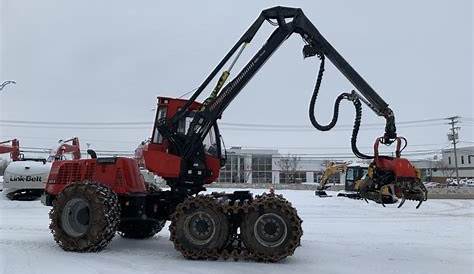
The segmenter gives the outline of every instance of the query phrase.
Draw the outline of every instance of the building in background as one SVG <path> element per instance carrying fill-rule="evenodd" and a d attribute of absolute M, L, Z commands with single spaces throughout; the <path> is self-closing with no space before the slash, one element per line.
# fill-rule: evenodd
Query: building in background
<path fill-rule="evenodd" d="M 275 184 L 282 183 L 286 184 L 291 183 L 317 183 L 318 179 L 325 167 L 326 160 L 307 158 L 302 158 L 296 155 L 283 155 L 279 154 L 278 150 L 260 149 L 243 149 L 240 147 L 231 147 L 227 152 L 227 161 L 225 166 L 221 171 L 218 182 L 227 183 L 271 183 Z"/>
<path fill-rule="evenodd" d="M 317 183 L 329 161 L 334 160 L 311 157 L 302 157 L 298 155 L 288 155 L 280 154 L 278 150 L 260 149 L 246 149 L 239 147 L 231 147 L 227 152 L 227 162 L 221 171 L 218 182 L 225 183 L 265 183 L 282 184 Z M 451 148 L 442 151 L 441 158 L 438 155 L 428 159 L 410 159 L 413 164 L 420 170 L 423 181 L 433 181 L 442 183 L 446 182 L 446 178 L 454 177 L 454 154 Z M 459 173 L 461 178 L 474 178 L 474 146 L 458 148 L 458 157 Z M 330 183 L 339 183 L 341 178 L 338 174 L 330 178 Z"/>
<path fill-rule="evenodd" d="M 470 146 L 466 147 L 457 147 L 457 156 L 459 175 L 460 178 L 474 178 L 474 146 Z M 442 165 L 440 166 L 441 170 L 445 172 L 446 177 L 453 177 L 455 173 L 455 160 L 454 151 L 451 147 L 450 149 L 442 149 Z"/>
<path fill-rule="evenodd" d="M 244 149 L 240 147 L 232 147 L 227 150 L 227 161 L 225 166 L 221 171 L 218 181 L 228 183 L 271 183 L 273 174 L 273 156 L 278 154 L 277 150 Z"/>
<path fill-rule="evenodd" d="M 446 181 L 446 177 L 441 167 L 442 165 L 442 160 L 438 159 L 438 155 L 432 158 L 434 159 L 415 159 L 411 160 L 411 162 L 416 168 L 420 170 L 422 180 L 424 181 L 444 183 Z"/>
<path fill-rule="evenodd" d="M 278 184 L 317 183 L 329 161 L 344 162 L 348 159 L 336 161 L 335 158 L 311 157 L 292 154 L 280 154 L 278 150 L 274 149 L 249 149 L 238 147 L 231 147 L 227 152 L 227 160 L 226 165 L 222 168 L 218 182 L 227 183 L 269 183 Z M 452 148 L 448 149 L 439 150 L 440 154 L 434 154 L 426 159 L 409 159 L 421 172 L 423 181 L 432 181 L 441 183 L 445 183 L 447 178 L 451 178 L 455 177 L 455 171 L 454 152 Z M 459 173 L 459 178 L 474 178 L 474 146 L 462 147 L 457 149 Z M 50 152 L 47 148 L 22 150 L 28 157 L 35 158 L 47 157 Z M 105 151 L 97 150 L 99 157 L 122 156 L 130 157 L 133 153 L 125 151 Z M 0 177 L 2 168 L 5 167 L 9 160 L 0 156 Z M 341 181 L 340 176 L 335 176 L 330 179 L 330 183 L 338 183 Z"/>

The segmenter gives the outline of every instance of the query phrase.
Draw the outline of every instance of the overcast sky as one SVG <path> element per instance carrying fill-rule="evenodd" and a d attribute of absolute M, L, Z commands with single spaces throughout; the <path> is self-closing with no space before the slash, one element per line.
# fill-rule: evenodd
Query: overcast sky
<path fill-rule="evenodd" d="M 150 122 L 138 129 L 45 128 L 43 124 L 28 128 L 0 123 L 0 139 L 18 137 L 24 146 L 50 146 L 62 137 L 79 136 L 84 146 L 87 141 L 96 149 L 132 150 L 139 141 L 149 137 L 154 116 L 153 110 L 158 95 L 177 97 L 199 85 L 263 9 L 277 5 L 300 7 L 325 37 L 356 69 L 389 104 L 400 122 L 438 118 L 456 115 L 466 117 L 461 124 L 460 137 L 464 145 L 472 145 L 473 138 L 473 9 L 471 0 L 443 1 L 375 1 L 112 1 L 47 1 L 1 0 L 1 61 L 0 80 L 17 80 L 17 85 L 8 86 L 0 95 L 0 120 L 50 121 L 57 122 Z M 223 115 L 221 123 L 296 125 L 309 126 L 308 107 L 319 63 L 315 58 L 303 60 L 301 52 L 303 41 L 295 34 L 285 43 L 241 93 Z M 227 146 L 265 147 L 300 153 L 307 152 L 296 147 L 313 147 L 312 152 L 329 152 L 319 148 L 336 147 L 338 153 L 350 151 L 350 130 L 344 127 L 328 133 L 315 130 L 255 131 L 222 125 L 222 132 Z M 399 126 L 398 134 L 406 136 L 412 146 L 406 150 L 445 148 L 448 144 L 446 134 L 449 126 L 439 122 Z M 331 117 L 335 97 L 342 92 L 350 91 L 353 86 L 328 64 L 317 105 L 317 117 L 324 123 Z M 364 107 L 363 124 L 381 123 L 379 127 L 362 128 L 358 143 L 367 151 L 375 138 L 383 133 L 383 120 Z M 242 67 L 268 37 L 273 27 L 266 24 L 236 65 Z M 354 117 L 352 104 L 342 103 L 339 125 L 352 125 Z"/>

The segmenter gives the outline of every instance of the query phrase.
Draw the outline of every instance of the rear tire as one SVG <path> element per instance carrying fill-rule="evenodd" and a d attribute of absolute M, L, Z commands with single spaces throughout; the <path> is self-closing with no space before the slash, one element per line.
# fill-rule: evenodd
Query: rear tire
<path fill-rule="evenodd" d="M 118 234 L 124 238 L 137 239 L 145 239 L 150 238 L 162 230 L 165 225 L 166 221 L 165 220 L 157 222 L 153 221 L 148 221 L 145 220 L 141 221 L 129 221 L 121 222 L 118 229 Z"/>
<path fill-rule="evenodd" d="M 118 199 L 116 194 L 106 186 L 97 183 L 89 182 L 70 184 L 61 192 L 53 203 L 53 207 L 50 212 L 50 229 L 55 240 L 61 248 L 67 251 L 84 252 L 97 252 L 102 250 L 110 243 L 116 232 L 120 219 L 120 209 Z"/>
<path fill-rule="evenodd" d="M 252 258 L 258 261 L 273 262 L 279 261 L 293 254 L 295 250 L 300 244 L 300 239 L 302 235 L 301 220 L 297 214 L 296 209 L 285 199 L 276 195 L 265 195 L 254 200 L 254 205 L 251 209 L 248 214 L 244 215 L 242 223 L 240 228 L 242 241 L 250 253 Z"/>

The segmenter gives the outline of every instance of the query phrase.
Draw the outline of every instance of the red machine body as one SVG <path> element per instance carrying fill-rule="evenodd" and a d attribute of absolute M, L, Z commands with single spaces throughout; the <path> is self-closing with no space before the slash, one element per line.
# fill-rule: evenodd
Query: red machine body
<path fill-rule="evenodd" d="M 361 197 L 375 201 L 379 203 L 395 203 L 401 197 L 401 201 L 397 207 L 402 206 L 406 200 L 413 200 L 418 201 L 417 209 L 423 202 L 427 200 L 427 190 L 421 181 L 421 177 L 419 171 L 406 159 L 401 157 L 401 153 L 408 143 L 404 137 L 398 137 L 395 139 L 396 143 L 395 157 L 383 156 L 379 156 L 379 144 L 383 142 L 383 137 L 376 139 L 374 146 L 374 158 L 372 163 L 369 167 L 369 176 L 361 185 L 359 190 Z M 402 140 L 405 143 L 401 149 Z"/>
<path fill-rule="evenodd" d="M 11 139 L 13 140 L 9 140 L 1 142 L 0 143 L 0 154 L 9 153 L 10 153 L 10 158 L 13 160 L 11 161 L 16 161 L 21 160 L 21 155 L 19 145 L 19 141 L 16 139 Z M 10 143 L 10 145 L 6 145 L 9 143 Z"/>
<path fill-rule="evenodd" d="M 66 153 L 72 153 L 74 158 L 73 160 L 54 161 L 48 179 L 46 186 L 46 192 L 50 195 L 56 196 L 70 183 L 87 181 L 98 182 L 109 187 L 117 194 L 143 193 L 148 191 L 142 175 L 140 173 L 138 164 L 136 159 L 123 157 L 116 157 L 89 159 L 80 159 L 79 139 L 72 138 L 61 143 L 54 155 L 58 157 Z M 162 177 L 167 180 L 178 178 L 181 171 L 181 157 L 174 155 L 170 153 L 167 140 L 160 139 L 159 133 L 156 131 L 152 133 L 152 138 L 155 142 L 146 144 L 140 148 L 146 168 L 157 175 Z M 187 100 L 164 97 L 158 97 L 158 107 L 156 117 L 157 120 L 163 118 L 170 119 L 187 101 Z M 221 161 L 218 155 L 213 155 L 207 152 L 205 156 L 207 166 L 211 171 L 211 175 L 205 182 L 212 183 L 218 178 L 221 165 Z M 187 122 L 185 118 L 179 125 L 179 131 L 185 132 L 187 127 Z M 191 105 L 191 109 L 197 111 L 203 106 L 196 102 Z M 66 143 L 71 141 L 71 145 Z"/>
<path fill-rule="evenodd" d="M 402 179 L 416 179 L 417 177 L 416 169 L 410 162 L 410 161 L 404 158 L 389 158 L 385 157 L 380 157 L 376 160 L 376 164 L 377 168 L 381 170 L 393 172 L 397 180 Z"/>
<path fill-rule="evenodd" d="M 401 151 L 406 147 L 406 139 L 402 137 L 397 137 L 396 141 L 397 141 L 395 153 L 396 157 L 382 156 L 379 155 L 379 145 L 383 139 L 378 137 L 374 144 L 374 161 L 375 165 L 379 170 L 393 173 L 397 181 L 404 180 L 415 180 L 418 178 L 416 169 L 407 158 L 401 158 Z M 401 148 L 402 139 L 405 143 L 404 148 Z"/>
<path fill-rule="evenodd" d="M 142 152 L 146 168 L 157 175 L 167 179 L 172 179 L 180 177 L 182 157 L 169 153 L 169 143 L 167 140 L 163 140 L 156 129 L 152 134 L 152 142 L 145 145 Z M 160 119 L 165 118 L 169 120 L 186 104 L 188 100 L 165 97 L 158 97 L 158 106 L 155 119 L 155 123 Z M 211 172 L 211 176 L 207 178 L 206 183 L 212 183 L 218 178 L 221 166 L 221 161 L 218 155 L 206 153 L 205 157 L 206 165 Z M 188 128 L 191 116 L 186 118 L 178 124 L 178 132 L 185 133 Z M 192 111 L 198 111 L 203 105 L 197 102 L 193 102 L 189 108 Z M 214 140 L 210 140 L 211 144 Z"/>
<path fill-rule="evenodd" d="M 60 161 L 53 162 L 46 186 L 46 192 L 51 195 L 58 195 L 69 183 L 88 181 L 98 182 L 109 187 L 117 194 L 122 194 L 146 192 L 145 182 L 139 171 L 136 161 L 134 159 L 123 157 L 112 157 L 108 158 L 104 158 Z"/>

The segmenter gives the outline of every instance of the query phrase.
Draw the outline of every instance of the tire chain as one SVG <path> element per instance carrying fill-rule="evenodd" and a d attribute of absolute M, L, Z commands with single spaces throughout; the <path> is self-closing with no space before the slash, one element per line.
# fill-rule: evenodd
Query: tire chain
<path fill-rule="evenodd" d="M 49 227 L 54 239 L 61 247 L 67 251 L 84 252 L 97 252 L 103 250 L 111 241 L 114 236 L 119 224 L 119 218 L 115 218 L 120 215 L 120 206 L 117 195 L 105 186 L 92 182 L 85 182 L 83 183 L 78 183 L 74 186 L 72 184 L 71 187 L 76 187 L 86 190 L 91 191 L 86 188 L 95 188 L 95 194 L 99 193 L 102 195 L 97 195 L 104 205 L 105 205 L 112 210 L 106 214 L 107 224 L 109 224 L 105 228 L 105 233 L 106 237 L 102 238 L 99 242 L 92 246 L 88 247 L 84 249 L 78 250 L 74 248 L 68 247 L 61 244 L 61 239 L 57 236 L 55 230 L 57 229 L 52 221 Z M 51 221 L 57 213 L 55 211 L 55 207 L 53 206 L 49 213 Z M 53 201 L 54 204 L 57 201 Z"/>
<path fill-rule="evenodd" d="M 216 200 L 213 196 L 209 195 L 197 195 L 196 197 L 192 197 L 188 198 L 177 206 L 175 212 L 171 216 L 171 223 L 169 227 L 170 235 L 170 240 L 173 241 L 175 249 L 182 253 L 183 256 L 188 259 L 201 260 L 217 260 L 219 257 L 219 252 L 215 249 L 211 250 L 207 249 L 195 250 L 186 249 L 182 244 L 177 241 L 176 233 L 177 229 L 176 224 L 176 220 L 183 216 L 185 213 L 185 211 L 194 207 L 210 207 L 222 211 L 222 207 L 220 207 Z"/>
<path fill-rule="evenodd" d="M 107 233 L 104 233 L 109 236 L 105 238 L 98 243 L 96 248 L 92 247 L 93 251 L 97 252 L 105 248 L 111 241 L 115 235 L 120 222 L 120 204 L 118 200 L 118 196 L 107 187 L 99 184 L 95 184 L 98 186 L 98 191 L 106 198 L 102 201 L 108 206 L 106 207 L 111 208 L 111 212 L 106 215 L 108 225 L 106 228 Z M 119 219 L 114 217 L 119 216 Z"/>
<path fill-rule="evenodd" d="M 252 260 L 266 262 L 276 262 L 288 256 L 292 255 L 297 247 L 301 245 L 300 239 L 303 233 L 301 225 L 302 221 L 297 214 L 296 210 L 289 201 L 282 196 L 271 193 L 265 193 L 258 195 L 252 200 L 237 200 L 233 201 L 227 198 L 217 198 L 216 196 L 226 196 L 221 193 L 214 193 L 209 195 L 198 195 L 195 197 L 189 198 L 177 206 L 175 213 L 172 216 L 172 221 L 169 227 L 170 233 L 170 240 L 173 241 L 175 248 L 182 253 L 185 258 L 199 260 L 217 260 L 220 258 L 225 260 L 229 259 L 238 260 Z M 217 249 L 210 250 L 204 249 L 198 251 L 194 250 L 188 250 L 176 241 L 176 220 L 183 215 L 185 210 L 194 206 L 209 206 L 224 213 L 228 218 L 233 215 L 240 215 L 243 219 L 249 212 L 259 210 L 263 208 L 274 208 L 278 207 L 282 208 L 284 212 L 290 216 L 289 219 L 295 232 L 288 249 L 285 254 L 266 255 L 266 254 L 255 253 L 249 250 L 243 245 L 239 234 L 235 233 L 229 234 L 229 239 L 225 247 L 221 250 Z"/>

